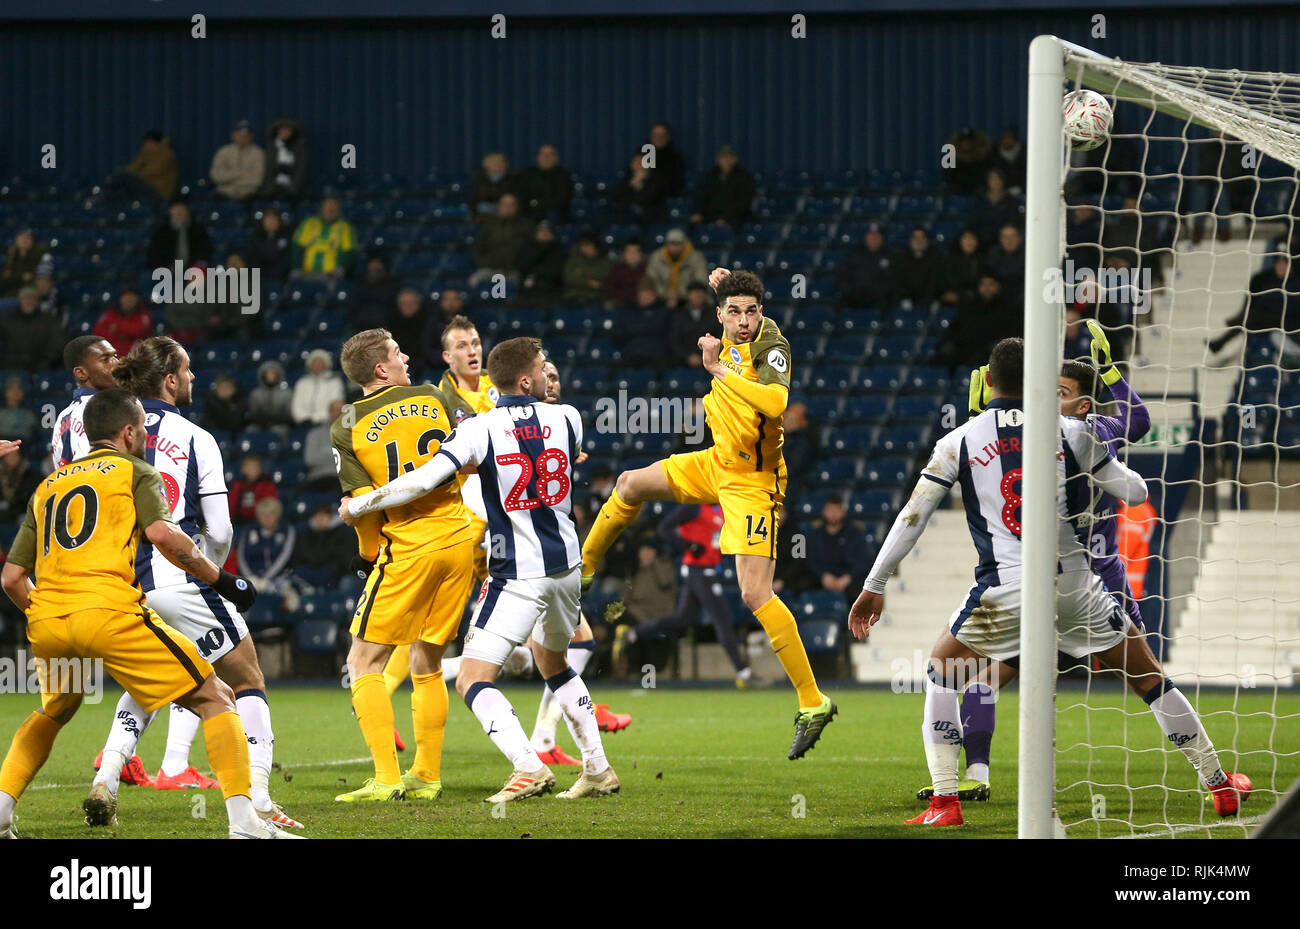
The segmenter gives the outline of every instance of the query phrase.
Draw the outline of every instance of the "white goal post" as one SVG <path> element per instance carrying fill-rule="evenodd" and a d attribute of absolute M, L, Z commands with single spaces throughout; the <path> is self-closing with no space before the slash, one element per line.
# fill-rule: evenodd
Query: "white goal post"
<path fill-rule="evenodd" d="M 1129 101 L 1167 117 L 1222 133 L 1292 168 L 1300 168 L 1300 108 L 1300 76 L 1127 62 L 1106 57 L 1046 34 L 1033 39 L 1029 54 L 1024 312 L 1025 352 L 1025 414 L 1022 491 L 1023 579 L 1019 719 L 1018 830 L 1020 838 L 1048 838 L 1065 834 L 1056 815 L 1056 653 L 1055 606 L 1057 514 L 1055 492 L 1059 402 L 1057 389 L 1065 330 L 1065 308 L 1048 284 L 1061 278 L 1067 243 L 1065 186 L 1068 152 L 1062 124 L 1062 97 L 1074 85 L 1096 90 L 1113 101 Z M 1259 261 L 1263 253 L 1252 249 L 1256 223 L 1249 217 L 1245 259 Z M 1177 202 L 1171 211 L 1175 225 L 1182 220 Z M 1260 198 L 1258 178 L 1250 213 Z"/>

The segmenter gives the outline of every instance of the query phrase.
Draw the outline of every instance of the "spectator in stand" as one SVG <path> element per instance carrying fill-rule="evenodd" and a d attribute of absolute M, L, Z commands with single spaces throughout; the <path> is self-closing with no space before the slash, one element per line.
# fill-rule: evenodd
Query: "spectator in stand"
<path fill-rule="evenodd" d="M 218 149 L 213 158 L 210 169 L 210 176 L 217 194 L 232 200 L 241 201 L 253 196 L 263 185 L 266 167 L 265 151 L 254 143 L 251 125 L 247 120 L 240 120 L 232 131 L 231 142 Z"/>
<path fill-rule="evenodd" d="M 106 309 L 93 328 L 92 333 L 108 341 L 121 357 L 125 357 L 136 343 L 152 335 L 154 326 L 153 317 L 146 305 L 142 302 L 134 286 L 125 284 L 120 290 L 117 304 Z"/>
<path fill-rule="evenodd" d="M 818 588 L 818 580 L 808 567 L 807 536 L 790 506 L 785 504 L 777 510 L 777 530 L 776 553 L 773 583 L 774 592 L 792 597 Z"/>
<path fill-rule="evenodd" d="M 1006 225 L 1019 223 L 1022 219 L 1022 205 L 1007 189 L 1005 175 L 998 169 L 992 169 L 987 172 L 984 188 L 975 200 L 972 224 L 981 237 L 986 240 L 990 240 Z"/>
<path fill-rule="evenodd" d="M 255 519 L 255 506 L 265 499 L 278 499 L 278 492 L 275 484 L 264 475 L 261 458 L 254 454 L 247 454 L 240 460 L 240 476 L 232 485 L 229 496 L 232 521 L 237 524 L 250 523 Z"/>
<path fill-rule="evenodd" d="M 1101 238 L 1101 224 L 1097 209 L 1087 204 L 1070 206 L 1067 215 L 1066 237 L 1067 241 L 1067 258 L 1073 262 L 1076 269 L 1089 269 L 1095 271 L 1102 265 Z"/>
<path fill-rule="evenodd" d="M 721 338 L 721 326 L 717 319 L 716 307 L 710 302 L 708 285 L 700 281 L 693 281 L 688 287 L 686 301 L 675 310 L 669 330 L 669 346 L 673 362 L 698 368 L 703 364 L 697 341 L 706 333 Z M 649 283 L 648 279 L 641 284 L 643 291 Z"/>
<path fill-rule="evenodd" d="M 0 524 L 19 523 L 25 517 L 28 503 L 43 478 L 29 462 L 21 448 L 13 448 L 0 456 Z M 17 438 L 12 433 L 5 434 Z"/>
<path fill-rule="evenodd" d="M 824 501 L 820 521 L 815 522 L 807 537 L 808 545 L 808 561 L 819 574 L 820 589 L 844 595 L 849 606 L 855 600 L 866 577 L 864 562 L 867 547 L 864 535 L 846 523 L 845 517 L 847 512 L 843 498 L 837 494 L 832 494 Z"/>
<path fill-rule="evenodd" d="M 1019 302 L 1008 300 L 999 281 L 986 272 L 979 280 L 974 301 L 959 307 L 956 317 L 944 336 L 943 341 L 935 357 L 936 362 L 962 369 L 979 366 L 986 363 L 993 346 L 1001 338 L 1023 335 L 1023 308 Z"/>
<path fill-rule="evenodd" d="M 66 326 L 67 320 L 67 310 L 62 302 L 50 271 L 45 265 L 52 266 L 52 261 L 42 261 L 42 267 L 38 269 L 34 282 L 38 295 L 38 309 L 44 314 L 53 316 Z"/>
<path fill-rule="evenodd" d="M 671 138 L 671 130 L 667 122 L 659 121 L 652 124 L 649 141 L 655 148 L 653 170 L 663 181 L 663 186 L 667 197 L 679 196 L 684 191 L 687 170 L 684 156 Z"/>
<path fill-rule="evenodd" d="M 25 405 L 26 393 L 23 380 L 17 377 L 9 377 L 5 384 L 4 404 L 0 409 L 0 435 L 10 440 L 29 441 L 36 437 L 39 423 L 36 413 Z"/>
<path fill-rule="evenodd" d="M 428 367 L 436 362 L 438 356 L 429 357 L 424 354 L 423 339 L 431 318 L 423 304 L 423 298 L 419 291 L 409 287 L 401 289 L 396 300 L 396 304 L 384 326 L 390 331 L 392 337 L 408 356 L 409 372 L 413 383 L 419 383 L 421 378 L 428 376 Z M 340 388 L 343 382 L 339 379 Z"/>
<path fill-rule="evenodd" d="M 281 283 L 287 279 L 293 267 L 293 248 L 292 239 L 282 214 L 278 209 L 268 208 L 263 214 L 247 250 L 248 265 L 261 269 L 264 284 Z"/>
<path fill-rule="evenodd" d="M 18 232 L 7 252 L 3 266 L 0 270 L 0 295 L 7 297 L 15 297 L 21 287 L 35 284 L 36 275 L 43 259 L 48 254 L 48 246 L 44 243 L 37 242 L 32 229 L 24 228 Z"/>
<path fill-rule="evenodd" d="M 675 228 L 667 233 L 663 247 L 657 249 L 649 259 L 645 278 L 655 286 L 656 292 L 669 308 L 675 309 L 680 301 L 686 296 L 687 290 L 692 282 L 708 282 L 708 270 L 704 256 L 697 251 L 681 229 Z"/>
<path fill-rule="evenodd" d="M 39 312 L 39 293 L 33 285 L 26 285 L 18 291 L 18 306 L 2 316 L 4 343 L 2 368 L 39 373 L 61 367 L 63 347 L 66 341 L 63 327 L 58 318 Z"/>
<path fill-rule="evenodd" d="M 1253 274 L 1249 281 L 1248 292 L 1238 313 L 1226 321 L 1227 328 L 1214 338 L 1206 341 L 1210 356 L 1217 355 L 1241 334 L 1251 335 L 1290 327 L 1288 317 L 1295 318 L 1294 304 L 1300 303 L 1300 281 L 1293 272 L 1290 260 L 1284 255 L 1275 255 L 1270 266 Z M 1236 352 L 1220 358 L 1210 357 L 1209 364 L 1214 367 L 1223 367 L 1238 361 Z M 1280 345 L 1285 344 L 1275 340 Z"/>
<path fill-rule="evenodd" d="M 200 425 L 210 431 L 224 431 L 237 432 L 246 426 L 248 414 L 237 384 L 233 378 L 225 374 L 216 376 L 211 393 L 206 402 Z"/>
<path fill-rule="evenodd" d="M 570 206 L 574 191 L 574 183 L 571 174 L 561 165 L 557 148 L 549 142 L 539 147 L 536 163 L 520 173 L 515 186 L 523 214 L 536 221 L 547 220 L 558 223 L 567 223 L 569 216 Z"/>
<path fill-rule="evenodd" d="M 624 365 L 630 367 L 661 367 L 670 353 L 666 336 L 677 316 L 660 301 L 652 285 L 644 281 L 637 293 L 637 305 L 621 312 L 613 336 L 622 353 Z"/>
<path fill-rule="evenodd" d="M 579 236 L 576 244 L 571 251 L 563 269 L 564 297 L 566 301 L 590 302 L 600 300 L 604 293 L 605 283 L 612 269 L 613 264 L 597 235 L 590 231 Z"/>
<path fill-rule="evenodd" d="M 268 131 L 263 183 L 260 196 L 271 199 L 296 201 L 304 195 L 306 183 L 307 161 L 307 150 L 306 131 L 301 123 L 289 117 L 281 117 L 271 124 Z"/>
<path fill-rule="evenodd" d="M 248 403 L 249 424 L 259 428 L 286 427 L 293 423 L 293 395 L 285 379 L 284 367 L 277 361 L 269 360 L 262 363 L 258 370 L 258 385 L 250 391 Z"/>
<path fill-rule="evenodd" d="M 314 425 L 308 432 L 304 441 L 303 458 L 307 471 L 305 488 L 309 491 L 333 491 L 339 489 L 339 478 L 334 462 L 334 452 L 330 437 L 330 431 L 332 424 L 338 421 L 344 411 L 344 401 L 335 399 L 330 405 L 327 421 Z"/>
<path fill-rule="evenodd" d="M 985 182 L 986 174 L 993 157 L 993 147 L 987 133 L 965 126 L 948 139 L 944 153 L 944 169 L 945 181 L 951 194 L 974 195 Z"/>
<path fill-rule="evenodd" d="M 1026 179 L 1027 168 L 1026 151 L 1018 136 L 1018 129 L 1014 126 L 1008 126 L 1001 131 L 998 147 L 993 151 L 992 166 L 1003 174 L 1009 193 L 1015 197 L 1023 196 Z"/>
<path fill-rule="evenodd" d="M 334 507 L 322 503 L 312 512 L 306 531 L 298 536 L 294 547 L 291 562 L 294 577 L 313 588 L 337 588 L 339 579 L 348 574 L 351 561 L 358 551 L 355 532 L 340 520 Z M 338 490 L 338 480 L 331 463 L 332 489 Z"/>
<path fill-rule="evenodd" d="M 162 204 L 170 201 L 176 193 L 178 174 L 177 160 L 169 140 L 158 130 L 152 129 L 144 134 L 140 150 L 129 164 L 106 183 L 103 197 L 107 202 L 114 203 L 138 199 L 154 204 Z"/>
<path fill-rule="evenodd" d="M 182 200 L 176 200 L 169 205 L 167 218 L 155 230 L 148 249 L 147 260 L 151 269 L 164 268 L 171 269 L 176 261 L 181 261 L 185 270 L 195 266 L 207 267 L 211 261 L 213 252 L 211 240 L 205 225 L 193 218 L 188 204 Z"/>
<path fill-rule="evenodd" d="M 615 262 L 606 281 L 607 305 L 619 307 L 630 307 L 637 303 L 637 291 L 647 269 L 643 246 L 639 240 L 630 239 L 623 243 L 622 257 Z"/>
<path fill-rule="evenodd" d="M 878 223 L 871 223 L 864 235 L 862 244 L 853 248 L 838 267 L 838 292 L 841 305 L 852 307 L 889 307 L 899 297 L 893 258 L 885 246 L 883 233 Z"/>
<path fill-rule="evenodd" d="M 998 280 L 1009 299 L 1016 300 L 1023 293 L 1025 260 L 1022 237 L 1018 225 L 1009 223 L 1002 226 L 998 233 L 998 241 L 989 251 L 985 259 L 986 271 Z"/>
<path fill-rule="evenodd" d="M 297 229 L 293 238 L 293 264 L 295 272 L 310 276 L 338 277 L 348 274 L 358 247 L 355 232 L 349 221 L 342 218 L 338 199 L 330 196 L 321 201 L 319 213 L 304 220 Z"/>
<path fill-rule="evenodd" d="M 518 262 L 521 279 L 520 301 L 527 304 L 543 305 L 555 302 L 561 291 L 565 267 L 565 250 L 556 238 L 550 221 L 544 219 L 537 224 L 532 241 L 526 244 L 520 251 Z"/>
<path fill-rule="evenodd" d="M 668 215 L 667 201 L 670 195 L 663 175 L 647 166 L 647 157 L 638 151 L 631 156 L 628 169 L 613 192 L 614 200 L 618 204 L 623 222 L 654 223 L 667 221 Z"/>
<path fill-rule="evenodd" d="M 516 195 L 516 176 L 511 173 L 508 160 L 502 152 L 490 152 L 482 158 L 481 166 L 473 175 L 469 199 L 471 217 L 477 222 L 499 214 L 499 204 L 502 197 L 507 194 Z"/>
<path fill-rule="evenodd" d="M 276 593 L 283 597 L 285 609 L 294 612 L 299 598 L 291 583 L 291 560 L 296 541 L 296 533 L 293 527 L 282 522 L 283 507 L 279 499 L 269 498 L 258 501 L 255 507 L 256 524 L 245 527 L 241 532 L 237 547 L 239 574 L 248 579 L 260 594 Z"/>
<path fill-rule="evenodd" d="M 307 371 L 293 387 L 291 409 L 293 422 L 298 425 L 318 424 L 332 422 L 329 414 L 332 402 L 344 400 L 344 386 L 341 376 L 332 370 L 332 358 L 329 352 L 323 349 L 314 349 L 308 356 L 306 365 Z M 418 310 L 418 293 L 416 306 Z"/>
<path fill-rule="evenodd" d="M 353 288 L 348 305 L 348 324 L 352 331 L 357 332 L 386 325 L 397 300 L 399 285 L 389 272 L 385 261 L 381 254 L 372 253 L 367 260 L 363 275 Z"/>
<path fill-rule="evenodd" d="M 782 452 L 788 478 L 784 508 L 794 508 L 808 488 L 809 477 L 818 462 L 820 455 L 816 439 L 816 429 L 809 423 L 806 404 L 798 400 L 788 405 L 782 416 L 784 436 Z"/>
<path fill-rule="evenodd" d="M 478 286 L 498 274 L 502 274 L 513 284 L 519 284 L 518 262 L 521 251 L 534 238 L 535 226 L 531 220 L 519 215 L 518 200 L 512 193 L 505 193 L 497 202 L 496 215 L 488 216 L 480 221 L 478 234 L 471 253 L 477 269 L 468 279 L 471 286 Z"/>
<path fill-rule="evenodd" d="M 925 228 L 917 225 L 911 232 L 908 247 L 898 257 L 895 264 L 895 276 L 900 298 L 916 303 L 928 303 L 936 298 L 943 276 L 945 265 L 945 259 L 932 244 Z"/>
<path fill-rule="evenodd" d="M 653 630 L 648 638 L 655 640 L 662 637 L 657 620 L 664 616 L 671 619 L 677 592 L 676 576 L 672 562 L 661 554 L 652 536 L 646 536 L 641 539 L 637 549 L 636 567 L 628 578 L 622 600 L 625 608 L 616 632 L 613 656 L 614 668 L 626 670 L 623 646 L 636 640 L 635 634 L 629 635 L 638 626 L 646 626 Z M 643 651 L 634 662 L 638 668 L 648 656 Z"/>
<path fill-rule="evenodd" d="M 720 147 L 716 157 L 716 165 L 706 174 L 696 195 L 691 222 L 738 226 L 751 218 L 751 207 L 757 191 L 753 177 L 740 163 L 735 149 L 730 144 Z"/>
<path fill-rule="evenodd" d="M 939 299 L 943 305 L 952 307 L 964 305 L 974 301 L 983 268 L 983 258 L 980 252 L 980 239 L 974 231 L 970 228 L 963 230 L 943 269 Z"/>

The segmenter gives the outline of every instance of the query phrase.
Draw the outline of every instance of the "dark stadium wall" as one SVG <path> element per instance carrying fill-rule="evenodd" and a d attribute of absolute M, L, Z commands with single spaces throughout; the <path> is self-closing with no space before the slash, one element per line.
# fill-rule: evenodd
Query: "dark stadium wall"
<path fill-rule="evenodd" d="M 462 20 L 312 21 L 237 23 L 211 18 L 204 39 L 191 39 L 188 23 L 9 23 L 0 33 L 0 92 L 6 118 L 0 138 L 0 173 L 49 176 L 51 182 L 101 176 L 132 158 L 142 132 L 157 125 L 173 139 L 187 180 L 204 174 L 235 119 L 247 117 L 260 127 L 280 114 L 293 114 L 310 127 L 314 176 L 337 169 L 342 145 L 356 145 L 359 171 L 413 176 L 471 169 L 488 148 L 502 148 L 518 164 L 530 161 L 539 141 L 555 141 L 569 166 L 586 173 L 617 173 L 657 117 L 671 121 L 692 168 L 709 167 L 717 145 L 730 141 L 754 170 L 893 169 L 937 178 L 941 144 L 955 128 L 969 124 L 995 131 L 1006 123 L 1024 124 L 1027 47 L 1032 37 L 1046 31 L 1125 59 L 1295 72 L 1300 14 L 1296 9 L 1218 9 L 1179 13 L 1111 10 L 1105 40 L 1090 38 L 1091 15 L 1085 11 L 911 16 L 810 17 L 807 39 L 791 39 L 789 17 L 734 19 L 661 19 L 512 20 L 505 39 L 490 39 L 486 23 Z M 56 145 L 58 171 L 38 170 L 45 144 Z"/>

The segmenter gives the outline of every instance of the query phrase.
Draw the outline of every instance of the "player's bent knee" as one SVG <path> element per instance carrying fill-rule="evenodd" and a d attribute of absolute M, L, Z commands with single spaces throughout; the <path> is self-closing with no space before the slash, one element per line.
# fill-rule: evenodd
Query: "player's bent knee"
<path fill-rule="evenodd" d="M 62 725 L 71 720 L 83 702 L 83 695 L 79 693 L 59 693 L 47 696 L 40 712 Z"/>

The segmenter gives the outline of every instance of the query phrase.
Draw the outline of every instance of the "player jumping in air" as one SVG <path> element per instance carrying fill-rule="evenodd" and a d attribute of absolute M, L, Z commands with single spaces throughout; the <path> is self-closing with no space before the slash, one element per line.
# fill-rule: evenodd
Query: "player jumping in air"
<path fill-rule="evenodd" d="M 192 403 L 194 376 L 187 351 L 170 337 L 158 336 L 138 342 L 113 370 L 118 383 L 140 399 L 146 412 L 145 460 L 159 472 L 166 492 L 166 502 L 183 532 L 201 541 L 207 555 L 216 565 L 224 562 L 233 536 L 221 452 L 212 436 L 179 411 Z M 274 739 L 265 682 L 246 623 L 236 606 L 209 585 L 189 578 L 146 539 L 140 542 L 136 557 L 136 574 L 147 603 L 169 626 L 191 639 L 222 680 L 234 690 L 236 706 L 249 739 L 252 801 L 260 816 L 282 827 L 302 828 L 302 824 L 285 815 L 269 795 Z M 109 735 L 99 758 L 86 808 L 88 825 L 109 825 L 108 820 L 93 817 L 92 811 L 115 806 L 120 773 L 154 717 L 127 692 L 118 702 Z M 201 720 L 183 707 L 174 706 L 170 718 L 166 754 L 154 785 L 161 789 L 194 786 L 199 774 L 189 763 L 189 752 Z"/>
<path fill-rule="evenodd" d="M 374 775 L 361 788 L 335 797 L 342 802 L 436 799 L 441 795 L 440 766 L 449 703 L 440 661 L 447 644 L 455 637 L 473 584 L 473 547 L 478 541 L 454 480 L 407 504 L 354 521 L 362 558 L 373 563 L 350 628 L 353 640 L 348 656 L 354 712 L 374 762 Z M 343 493 L 360 495 L 386 485 L 429 461 L 460 421 L 471 414 L 462 403 L 430 384 L 411 386 L 406 356 L 384 328 L 354 334 L 342 347 L 341 365 L 347 377 L 363 389 L 365 394 L 330 427 Z M 401 774 L 394 742 L 394 713 L 383 673 L 394 647 L 411 645 L 412 709 L 416 754 L 411 770 Z"/>
<path fill-rule="evenodd" d="M 895 521 L 848 619 L 853 636 L 863 641 L 883 611 L 886 582 L 918 540 L 937 505 L 955 483 L 961 483 L 963 504 L 979 559 L 973 588 L 936 643 L 930 658 L 922 733 L 934 791 L 928 810 L 908 823 L 937 826 L 964 823 L 957 790 L 962 731 L 958 700 L 967 670 L 984 662 L 1014 662 L 1019 653 L 1022 556 L 1019 495 L 1024 417 L 1022 401 L 1023 340 L 1005 338 L 994 347 L 986 379 L 993 397 L 985 411 L 940 439 L 908 502 Z M 1234 815 L 1252 788 L 1247 776 L 1225 772 L 1194 708 L 1166 676 L 1127 614 L 1096 575 L 1069 519 L 1082 510 L 1070 510 L 1093 485 L 1132 505 L 1146 500 L 1147 488 L 1141 477 L 1120 463 L 1080 420 L 1060 417 L 1061 441 L 1058 452 L 1057 505 L 1059 516 L 1056 621 L 1059 649 L 1074 658 L 1095 655 L 1103 667 L 1121 671 L 1132 690 L 1146 701 L 1166 737 L 1183 753 L 1212 792 L 1216 810 L 1221 816 Z"/>
<path fill-rule="evenodd" d="M 709 281 L 717 295 L 717 316 L 723 328 L 722 340 L 708 334 L 698 340 L 705 370 L 715 378 L 703 402 L 715 445 L 696 452 L 676 454 L 641 469 L 620 473 L 614 490 L 596 518 L 583 548 L 584 585 L 589 585 L 597 565 L 617 536 L 636 519 L 644 502 L 657 500 L 720 504 L 723 510 L 722 555 L 733 555 L 743 602 L 754 612 L 797 693 L 798 707 L 789 759 L 798 759 L 813 747 L 839 710 L 818 688 L 792 613 L 773 591 L 778 514 L 788 478 L 782 455 L 783 433 L 782 416 L 788 403 L 791 351 L 775 322 L 762 315 L 763 284 L 753 272 L 713 271 Z"/>
<path fill-rule="evenodd" d="M 202 718 L 208 757 L 223 790 L 231 838 L 297 838 L 259 817 L 250 798 L 249 745 L 231 689 L 218 678 L 191 640 L 169 626 L 147 605 L 137 580 L 136 551 L 143 537 L 172 563 L 245 611 L 257 596 L 249 581 L 221 571 L 173 521 L 160 473 L 141 459 L 146 445 L 145 411 L 138 400 L 125 390 L 107 387 L 88 400 L 82 412 L 88 453 L 46 476 L 33 496 L 0 578 L 5 593 L 26 613 L 28 638 L 37 661 L 44 664 L 41 707 L 20 724 L 0 770 L 0 838 L 13 838 L 14 806 L 48 757 L 56 737 L 81 706 L 83 684 L 71 670 L 96 659 L 148 713 L 176 700 Z M 112 819 L 111 800 L 94 813 Z"/>
<path fill-rule="evenodd" d="M 1092 337 L 1091 352 L 1095 367 L 1083 361 L 1065 361 L 1058 383 L 1061 415 L 1086 422 L 1089 430 L 1117 457 L 1121 443 L 1138 441 L 1149 432 L 1151 420 L 1145 405 L 1112 362 L 1108 339 L 1096 320 L 1086 321 Z M 1014 667 L 1001 662 L 989 671 L 991 679 L 971 682 L 963 693 L 961 709 L 967 769 L 958 786 L 961 800 L 987 800 L 990 794 L 989 771 L 991 744 L 996 722 L 995 691 L 1013 681 L 1017 673 Z M 1115 524 L 1120 502 L 1106 491 L 1099 491 L 1090 498 L 1071 505 L 1077 537 L 1086 548 L 1094 571 L 1125 609 L 1136 629 L 1143 629 L 1143 618 L 1129 585 L 1125 565 L 1118 553 Z M 1094 414 L 1098 378 L 1107 385 L 1118 407 L 1118 418 Z M 984 411 L 986 386 L 982 368 L 972 372 L 971 417 Z M 918 799 L 928 800 L 933 793 L 932 786 L 918 790 Z"/>
<path fill-rule="evenodd" d="M 493 683 L 513 648 L 530 640 L 536 663 L 565 716 L 583 759 L 583 772 L 572 788 L 557 795 L 564 799 L 608 795 L 619 791 L 619 780 L 605 757 L 592 701 L 584 682 L 566 662 L 565 652 L 580 621 L 581 553 L 572 512 L 572 464 L 582 444 L 582 419 L 571 405 L 545 403 L 547 391 L 540 340 L 519 337 L 497 344 L 488 359 L 488 370 L 503 392 L 494 410 L 465 420 L 427 464 L 370 493 L 341 501 L 339 516 L 349 523 L 374 511 L 406 505 L 448 481 L 465 465 L 478 466 L 491 538 L 501 540 L 490 549 L 490 582 L 481 592 L 465 642 L 456 689 L 514 769 L 501 790 L 486 799 L 494 804 L 550 792 L 556 777 L 534 752 L 511 704 Z"/>

